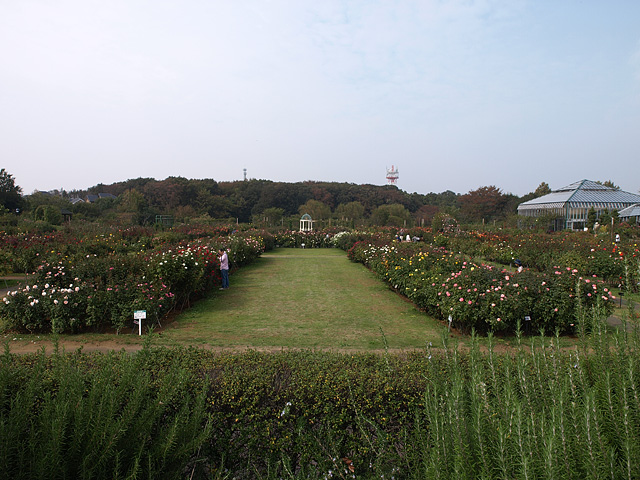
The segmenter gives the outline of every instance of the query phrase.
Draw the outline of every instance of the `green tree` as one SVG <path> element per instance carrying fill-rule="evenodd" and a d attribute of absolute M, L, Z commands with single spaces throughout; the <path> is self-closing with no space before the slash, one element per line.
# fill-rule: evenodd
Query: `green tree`
<path fill-rule="evenodd" d="M 534 192 L 534 198 L 537 198 L 548 194 L 551 193 L 551 189 L 549 185 L 545 182 L 540 182 L 542 183 L 538 186 Z"/>
<path fill-rule="evenodd" d="M 382 205 L 376 208 L 372 213 L 370 219 L 372 224 L 382 226 L 397 226 L 395 227 L 411 226 L 411 214 L 402 204 L 392 204 L 390 205 Z"/>
<path fill-rule="evenodd" d="M 335 213 L 336 217 L 341 219 L 352 220 L 358 220 L 362 218 L 364 214 L 364 207 L 361 203 L 357 201 L 346 203 L 342 203 L 337 206 Z"/>
<path fill-rule="evenodd" d="M 10 211 L 15 212 L 22 209 L 24 204 L 24 201 L 21 195 L 22 191 L 21 187 L 17 186 L 12 175 L 7 172 L 3 167 L 0 171 L 0 205 Z"/>
<path fill-rule="evenodd" d="M 551 190 L 549 186 L 546 182 L 541 182 L 534 192 L 530 192 L 519 199 L 517 203 L 521 203 L 526 202 L 531 200 L 545 195 L 551 193 Z"/>
<path fill-rule="evenodd" d="M 18 225 L 18 218 L 15 214 L 15 212 L 10 212 L 6 209 L 0 206 L 0 229 L 1 229 L 6 231 L 8 227 L 14 227 Z M 0 253 L 0 267 L 2 263 L 2 253 Z"/>
<path fill-rule="evenodd" d="M 612 222 L 612 215 L 609 211 L 608 209 L 605 209 L 600 212 L 598 222 L 603 226 L 610 226 Z"/>
<path fill-rule="evenodd" d="M 147 200 L 144 195 L 135 189 L 131 189 L 118 197 L 119 204 L 117 209 L 124 214 L 122 218 L 128 218 L 128 221 L 134 224 L 144 224 L 146 220 L 151 220 L 151 214 Z"/>
<path fill-rule="evenodd" d="M 331 215 L 331 211 L 330 207 L 322 202 L 316 200 L 310 199 L 305 204 L 301 205 L 298 209 L 299 214 L 302 215 L 306 213 L 310 215 L 314 221 L 319 220 L 323 220 L 328 219 Z"/>
<path fill-rule="evenodd" d="M 296 183 L 292 184 L 278 183 L 266 185 L 258 202 L 254 207 L 253 212 L 261 212 L 270 207 L 275 207 L 282 208 L 287 215 L 295 214 L 301 205 L 308 201 L 311 197 L 310 192 L 310 186 L 306 184 Z M 310 216 L 313 213 L 309 212 Z"/>
<path fill-rule="evenodd" d="M 595 210 L 594 207 L 591 207 L 588 212 L 587 217 L 586 227 L 590 230 L 593 230 L 595 224 L 597 220 L 597 215 Z"/>
<path fill-rule="evenodd" d="M 179 206 L 194 205 L 197 199 L 198 190 L 195 182 L 182 177 L 169 177 L 163 181 L 147 183 L 142 191 L 150 206 L 165 213 L 172 211 Z"/>
<path fill-rule="evenodd" d="M 213 202 L 213 195 L 209 189 L 203 186 L 199 186 L 197 190 L 196 196 L 193 207 L 201 214 L 204 213 L 208 213 L 208 211 Z"/>
<path fill-rule="evenodd" d="M 135 189 L 131 189 L 123 194 L 120 201 L 120 210 L 125 212 L 134 213 L 142 213 L 147 207 L 147 201 L 145 197 L 139 192 Z"/>
<path fill-rule="evenodd" d="M 176 208 L 172 210 L 172 214 L 176 222 L 189 223 L 191 219 L 198 216 L 198 212 L 190 205 L 180 205 L 176 207 Z"/>
<path fill-rule="evenodd" d="M 59 212 L 62 209 L 70 210 L 72 206 L 68 199 L 65 198 L 61 195 L 51 194 L 47 192 L 36 192 L 26 197 L 25 208 L 34 215 L 39 206 L 55 206 Z"/>
<path fill-rule="evenodd" d="M 91 219 L 96 219 L 100 217 L 103 212 L 99 205 L 97 205 L 98 202 L 93 203 L 85 202 L 80 202 L 73 205 L 71 210 L 74 214 L 74 218 L 77 214 L 80 218 Z"/>
<path fill-rule="evenodd" d="M 61 225 L 63 218 L 60 208 L 56 206 L 52 205 L 39 205 L 34 212 L 34 219 L 37 220 L 44 221 L 52 225 Z"/>
<path fill-rule="evenodd" d="M 228 218 L 233 216 L 233 206 L 232 201 L 228 198 L 224 196 L 220 195 L 213 195 L 210 199 L 208 213 L 211 218 L 221 219 Z"/>
<path fill-rule="evenodd" d="M 266 209 L 261 216 L 266 219 L 267 225 L 272 226 L 279 225 L 284 215 L 284 209 L 276 207 L 272 207 Z"/>
<path fill-rule="evenodd" d="M 610 180 L 607 180 L 603 182 L 601 181 L 599 181 L 595 182 L 600 184 L 616 190 L 620 190 L 620 187 Z"/>

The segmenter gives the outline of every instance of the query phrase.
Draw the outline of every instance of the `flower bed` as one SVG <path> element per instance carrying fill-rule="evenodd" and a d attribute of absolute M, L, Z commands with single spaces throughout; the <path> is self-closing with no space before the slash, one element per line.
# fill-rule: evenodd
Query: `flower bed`
<path fill-rule="evenodd" d="M 595 276 L 580 275 L 579 270 L 568 267 L 556 267 L 546 272 L 527 270 L 520 273 L 470 261 L 466 255 L 456 254 L 442 248 L 418 243 L 395 243 L 375 245 L 363 242 L 354 245 L 348 252 L 349 258 L 362 263 L 375 272 L 395 289 L 404 294 L 426 312 L 442 320 L 451 320 L 452 324 L 463 331 L 515 331 L 520 323 L 535 331 L 572 333 L 578 327 L 576 319 L 580 309 L 597 307 L 601 316 L 608 316 L 613 308 L 611 291 Z"/>
<path fill-rule="evenodd" d="M 0 313 L 7 329 L 34 332 L 77 332 L 110 328 L 119 330 L 131 324 L 133 311 L 146 310 L 148 320 L 153 323 L 158 322 L 174 308 L 183 308 L 196 298 L 220 284 L 220 276 L 217 249 L 228 249 L 230 260 L 235 268 L 248 264 L 264 252 L 264 241 L 248 232 L 225 237 L 203 237 L 191 241 L 183 239 L 185 235 L 191 237 L 193 233 L 172 232 L 169 236 L 164 233 L 151 237 L 145 235 L 127 235 L 125 230 L 119 234 L 102 234 L 70 241 L 70 237 L 22 240 L 18 251 L 25 258 L 42 260 L 22 288 L 9 292 L 0 303 Z"/>
<path fill-rule="evenodd" d="M 323 248 L 333 246 L 330 241 L 331 235 L 324 231 L 309 232 L 290 231 L 279 232 L 274 235 L 275 239 L 275 244 L 278 246 L 288 248 L 301 248 L 304 244 L 304 248 Z"/>

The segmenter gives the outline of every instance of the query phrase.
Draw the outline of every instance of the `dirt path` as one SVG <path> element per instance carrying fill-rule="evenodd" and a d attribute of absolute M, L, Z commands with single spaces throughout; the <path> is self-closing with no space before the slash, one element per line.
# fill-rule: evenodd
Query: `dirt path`
<path fill-rule="evenodd" d="M 17 281 L 22 282 L 27 279 L 27 275 L 9 275 L 5 276 L 0 276 L 0 298 L 12 290 L 16 288 L 12 286 L 8 286 L 8 281 Z"/>
<path fill-rule="evenodd" d="M 611 315 L 607 320 L 607 324 L 613 327 L 618 328 L 623 328 L 623 323 L 621 318 L 615 315 Z M 628 301 L 623 298 L 619 298 L 616 302 L 620 301 L 621 308 L 627 309 L 628 305 Z M 633 326 L 631 323 L 627 323 L 626 327 L 627 331 L 633 331 Z M 634 303 L 633 306 L 634 314 L 638 315 L 637 314 L 638 310 L 638 305 Z"/>

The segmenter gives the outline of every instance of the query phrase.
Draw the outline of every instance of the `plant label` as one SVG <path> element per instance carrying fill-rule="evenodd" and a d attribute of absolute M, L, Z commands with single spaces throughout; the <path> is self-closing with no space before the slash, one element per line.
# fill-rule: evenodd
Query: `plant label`
<path fill-rule="evenodd" d="M 146 310 L 139 310 L 134 312 L 134 324 L 137 324 L 139 328 L 139 334 L 141 337 L 142 333 L 142 320 L 147 318 L 146 317 Z"/>

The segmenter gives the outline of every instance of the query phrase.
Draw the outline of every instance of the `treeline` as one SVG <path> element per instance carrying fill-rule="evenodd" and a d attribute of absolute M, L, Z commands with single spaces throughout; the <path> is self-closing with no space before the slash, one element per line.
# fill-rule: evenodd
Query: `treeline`
<path fill-rule="evenodd" d="M 302 213 L 309 213 L 319 226 L 335 225 L 339 223 L 347 225 L 428 226 L 438 217 L 452 218 L 461 223 L 496 222 L 515 218 L 517 206 L 520 202 L 551 192 L 545 182 L 534 191 L 523 197 L 504 192 L 495 186 L 484 186 L 462 195 L 449 190 L 438 193 L 421 194 L 404 192 L 395 186 L 312 181 L 289 183 L 253 179 L 245 181 L 219 182 L 212 179 L 188 179 L 181 177 L 169 177 L 163 180 L 148 178 L 137 178 L 111 184 L 99 184 L 86 190 L 38 192 L 22 197 L 21 212 L 33 219 L 57 225 L 71 218 L 111 221 L 123 224 L 153 224 L 158 215 L 167 215 L 177 222 L 224 220 L 242 223 L 251 222 L 267 226 L 293 226 Z"/>
<path fill-rule="evenodd" d="M 208 216 L 217 219 L 231 218 L 241 222 L 266 222 L 274 225 L 291 216 L 299 217 L 301 213 L 309 213 L 314 220 L 343 219 L 360 220 L 377 214 L 378 220 L 388 221 L 390 216 L 400 217 L 391 221 L 410 221 L 424 217 L 429 222 L 440 209 L 453 213 L 458 209 L 459 194 L 449 191 L 424 195 L 415 193 L 409 194 L 393 186 L 360 185 L 347 183 L 309 181 L 294 183 L 276 182 L 268 180 L 254 180 L 227 182 L 218 182 L 212 179 L 191 180 L 180 177 L 170 177 L 160 181 L 149 178 L 133 179 L 108 185 L 99 184 L 89 189 L 87 193 L 109 193 L 122 198 L 127 206 L 182 217 Z M 426 205 L 433 208 L 420 211 Z M 383 211 L 376 211 L 384 205 Z"/>

